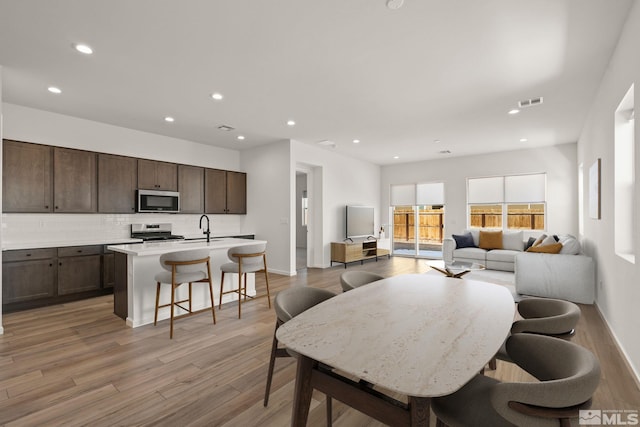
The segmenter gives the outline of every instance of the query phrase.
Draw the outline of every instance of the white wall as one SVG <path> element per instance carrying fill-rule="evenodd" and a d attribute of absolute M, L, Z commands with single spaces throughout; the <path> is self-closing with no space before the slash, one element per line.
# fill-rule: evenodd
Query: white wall
<path fill-rule="evenodd" d="M 467 225 L 466 178 L 474 177 L 497 176 L 547 172 L 547 231 L 556 234 L 571 234 L 578 236 L 576 143 L 552 147 L 512 151 L 475 156 L 446 158 L 435 160 L 386 166 L 382 167 L 381 194 L 382 206 L 389 207 L 389 189 L 392 184 L 443 182 L 445 191 L 445 235 L 449 236 L 453 233 L 460 233 Z M 391 224 L 390 215 L 385 222 Z"/>
<path fill-rule="evenodd" d="M 292 248 L 295 248 L 292 229 L 295 225 L 295 219 L 292 212 L 295 198 L 295 170 L 292 171 L 289 141 L 281 141 L 275 143 L 243 151 L 241 155 L 242 165 L 245 170 L 250 171 L 247 176 L 247 211 L 245 226 L 257 230 L 256 239 L 268 240 L 268 267 L 270 271 L 281 274 L 295 275 L 295 260 L 292 256 Z"/>
<path fill-rule="evenodd" d="M 584 238 L 587 250 L 597 261 L 597 304 L 624 353 L 630 362 L 638 378 L 640 378 L 640 341 L 638 333 L 640 329 L 640 316 L 637 311 L 640 301 L 640 268 L 638 264 L 640 257 L 636 256 L 636 263 L 633 264 L 614 254 L 614 112 L 630 86 L 634 83 L 636 94 L 640 85 L 640 57 L 638 53 L 640 46 L 640 6 L 636 1 L 632 7 L 618 43 L 594 101 L 578 142 L 578 162 L 583 163 L 586 176 L 589 168 L 597 158 L 602 158 L 601 181 L 601 220 L 591 219 L 588 214 L 588 193 L 584 193 L 584 206 L 580 206 L 584 214 Z M 636 214 L 634 220 L 633 241 L 637 252 L 640 248 L 639 224 L 640 200 L 640 186 L 636 177 L 635 198 Z M 640 170 L 640 151 L 638 147 L 639 138 L 636 133 L 634 163 L 637 177 Z"/>
<path fill-rule="evenodd" d="M 330 265 L 330 242 L 335 241 L 342 241 L 345 236 L 345 205 L 364 205 L 376 207 L 375 218 L 376 229 L 381 225 L 380 216 L 382 211 L 380 207 L 380 166 L 339 154 L 326 149 L 299 142 L 292 141 L 292 153 L 294 164 L 304 164 L 315 169 L 313 189 L 308 189 L 315 199 L 321 199 L 321 218 L 314 218 L 321 222 L 319 235 L 313 237 L 314 249 L 317 255 L 315 265 L 325 267 Z"/>

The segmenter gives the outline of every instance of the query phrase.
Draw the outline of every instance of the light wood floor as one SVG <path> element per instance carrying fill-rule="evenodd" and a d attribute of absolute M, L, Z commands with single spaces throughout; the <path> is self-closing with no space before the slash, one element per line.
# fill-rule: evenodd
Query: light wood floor
<path fill-rule="evenodd" d="M 173 341 L 168 338 L 168 322 L 132 329 L 126 327 L 123 321 L 112 314 L 112 298 L 108 296 L 58 306 L 4 315 L 5 334 L 0 337 L 0 425 L 13 426 L 63 425 L 68 426 L 122 426 L 143 425 L 166 426 L 288 426 L 290 421 L 295 365 L 291 359 L 277 359 L 269 408 L 263 408 L 262 402 L 275 315 L 267 306 L 265 298 L 243 304 L 243 319 L 238 321 L 235 303 L 231 303 L 218 312 L 218 324 L 214 326 L 206 313 L 177 321 Z M 583 314 L 573 341 L 592 350 L 602 363 L 602 380 L 594 398 L 593 409 L 640 409 L 640 393 L 636 384 L 594 306 L 581 306 Z M 270 275 L 273 292 L 291 286 L 309 285 L 339 291 L 339 276 L 344 270 L 341 265 L 328 269 L 304 269 L 295 277 Z M 376 272 L 387 276 L 428 270 L 424 261 L 400 258 L 349 266 Z M 334 400 L 334 427 L 376 426 L 380 424 Z M 325 426 L 324 395 L 315 392 L 308 426 Z M 490 374 L 505 380 L 524 380 L 527 375 L 512 365 L 499 362 L 497 371 Z"/>

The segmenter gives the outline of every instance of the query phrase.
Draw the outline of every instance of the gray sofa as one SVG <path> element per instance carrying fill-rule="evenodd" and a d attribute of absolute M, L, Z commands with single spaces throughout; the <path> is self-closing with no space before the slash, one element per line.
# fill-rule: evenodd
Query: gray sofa
<path fill-rule="evenodd" d="M 525 245 L 522 231 L 504 231 L 503 236 L 503 249 L 497 249 L 487 250 L 476 247 L 456 248 L 456 242 L 452 237 L 448 237 L 443 240 L 443 259 L 446 265 L 454 261 L 476 262 L 485 265 L 487 269 L 515 272 L 515 284 L 516 292 L 520 294 L 569 300 L 576 303 L 593 304 L 595 295 L 595 264 L 592 258 L 580 253 L 580 246 L 576 239 L 568 235 L 560 236 L 563 247 L 559 254 L 533 253 L 524 251 Z M 475 246 L 479 246 L 479 229 L 470 229 L 463 233 L 471 233 Z"/>

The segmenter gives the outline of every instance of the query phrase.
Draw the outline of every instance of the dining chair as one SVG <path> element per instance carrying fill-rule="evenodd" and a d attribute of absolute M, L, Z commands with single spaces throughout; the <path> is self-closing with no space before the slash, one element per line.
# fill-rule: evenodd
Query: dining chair
<path fill-rule="evenodd" d="M 265 277 L 267 298 L 269 309 L 271 305 L 266 257 L 266 242 L 248 245 L 244 245 L 235 247 L 229 249 L 227 254 L 231 262 L 221 265 L 221 275 L 219 309 L 222 309 L 222 298 L 224 294 L 233 293 L 238 293 L 238 318 L 241 318 L 241 311 L 242 297 L 247 300 L 246 285 L 247 273 L 256 273 L 263 272 Z M 235 289 L 223 291 L 225 273 L 235 273 L 238 277 L 238 287 Z"/>
<path fill-rule="evenodd" d="M 575 333 L 575 328 L 581 315 L 580 308 L 575 304 L 571 302 L 557 299 L 539 298 L 525 298 L 518 303 L 517 310 L 522 319 L 516 320 L 513 324 L 511 330 L 511 334 L 520 333 L 529 333 L 545 335 L 570 340 Z M 497 359 L 507 362 L 511 361 L 504 344 L 496 355 L 489 363 L 489 369 L 496 369 L 497 365 L 496 360 Z"/>
<path fill-rule="evenodd" d="M 348 271 L 341 274 L 340 278 L 341 286 L 344 292 L 355 289 L 356 288 L 378 280 L 384 279 L 384 277 L 378 274 L 366 271 Z"/>
<path fill-rule="evenodd" d="M 275 359 L 279 357 L 291 357 L 296 354 L 284 348 L 279 348 L 276 333 L 280 326 L 301 313 L 318 304 L 335 296 L 336 294 L 328 290 L 303 286 L 298 286 L 281 291 L 274 297 L 274 306 L 277 318 L 273 338 L 264 399 L 264 407 L 268 405 L 270 391 L 275 363 Z M 330 427 L 332 418 L 331 409 L 331 397 L 327 396 L 327 423 Z"/>
<path fill-rule="evenodd" d="M 579 417 L 579 411 L 590 407 L 592 396 L 598 385 L 600 378 L 600 366 L 598 360 L 589 350 L 568 341 L 548 336 L 523 333 L 516 333 L 508 338 L 506 348 L 511 360 L 538 380 L 529 382 L 504 382 L 479 374 L 460 389 L 451 395 L 433 398 L 431 403 L 433 411 L 437 418 L 436 426 L 515 427 L 571 426 L 571 420 Z"/>
<path fill-rule="evenodd" d="M 154 321 L 154 326 L 157 325 L 158 315 L 159 308 L 170 307 L 170 340 L 173 336 L 174 324 L 174 320 L 179 318 L 184 317 L 197 313 L 192 311 L 192 283 L 208 283 L 211 302 L 211 311 L 214 325 L 216 322 L 211 276 L 210 261 L 210 249 L 197 249 L 195 250 L 181 251 L 168 253 L 161 255 L 159 260 L 161 267 L 165 270 L 156 274 L 154 278 L 157 284 L 156 293 L 156 301 Z M 171 284 L 171 302 L 169 303 L 160 305 L 161 284 Z M 176 301 L 176 291 L 182 285 L 188 283 L 188 299 L 184 299 Z M 176 306 L 188 313 L 176 316 L 174 312 Z M 188 308 L 181 305 L 188 302 Z"/>

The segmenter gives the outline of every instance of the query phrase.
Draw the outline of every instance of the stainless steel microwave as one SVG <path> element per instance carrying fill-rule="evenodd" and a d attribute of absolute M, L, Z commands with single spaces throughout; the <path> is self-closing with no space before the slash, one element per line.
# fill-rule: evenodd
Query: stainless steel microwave
<path fill-rule="evenodd" d="M 179 192 L 138 189 L 136 196 L 136 211 L 143 213 L 149 212 L 176 213 L 180 211 L 180 197 Z"/>

